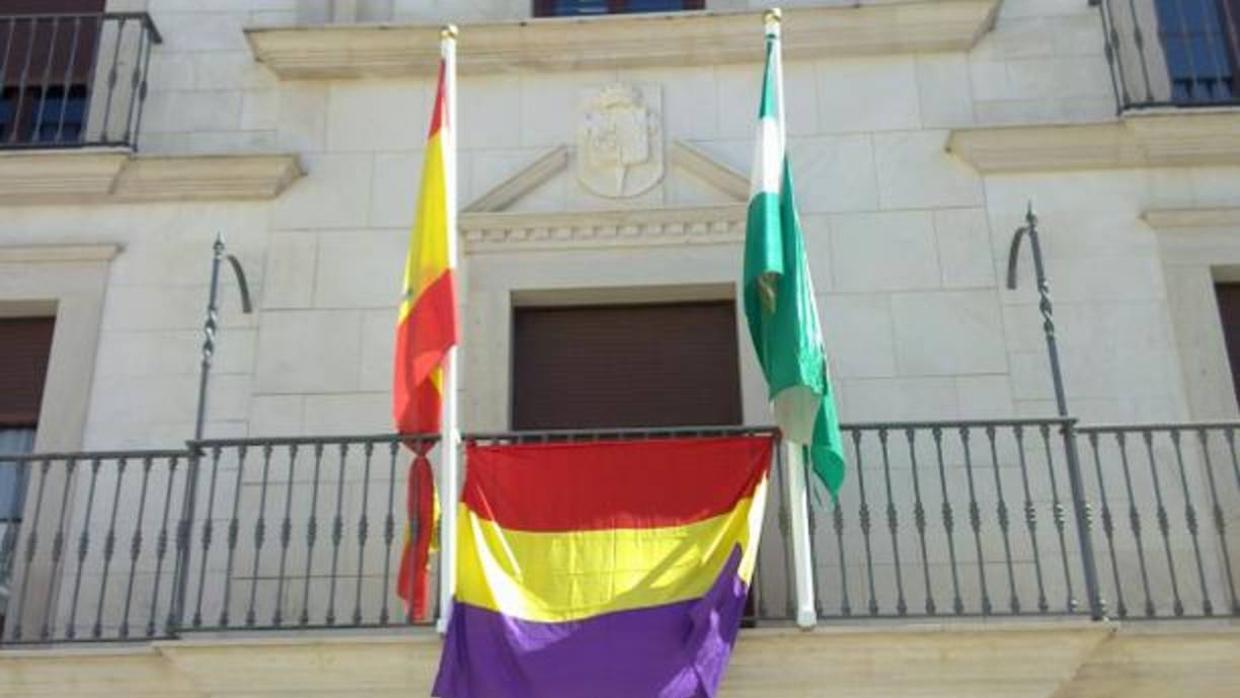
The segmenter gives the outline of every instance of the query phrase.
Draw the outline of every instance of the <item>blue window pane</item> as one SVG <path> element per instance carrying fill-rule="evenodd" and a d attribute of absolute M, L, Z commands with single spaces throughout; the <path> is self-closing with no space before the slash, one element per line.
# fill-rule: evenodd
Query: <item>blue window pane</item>
<path fill-rule="evenodd" d="M 1159 26 L 1159 33 L 1172 89 L 1172 101 L 1182 104 L 1211 103 L 1230 100 L 1234 93 L 1234 76 L 1222 23 L 1215 0 L 1155 0 Z"/>
<path fill-rule="evenodd" d="M 13 101 L 8 93 L 0 95 L 0 141 L 7 140 L 11 132 L 14 115 L 14 106 Z"/>
<path fill-rule="evenodd" d="M 39 115 L 36 120 L 38 128 L 32 139 L 42 143 L 70 143 L 79 140 L 85 113 L 86 99 L 84 88 L 76 87 L 70 89 L 67 96 L 62 88 L 49 89 L 47 94 L 40 104 Z"/>
<path fill-rule="evenodd" d="M 26 478 L 22 467 L 11 461 L 0 461 L 0 522 L 13 523 L 21 520 L 24 501 Z M 0 428 L 0 453 L 13 454 L 29 453 L 33 449 L 35 430 L 31 428 Z"/>
<path fill-rule="evenodd" d="M 578 16 L 601 15 L 612 13 L 668 12 L 685 10 L 690 3 L 685 0 L 554 0 L 550 7 L 550 14 L 554 16 Z"/>

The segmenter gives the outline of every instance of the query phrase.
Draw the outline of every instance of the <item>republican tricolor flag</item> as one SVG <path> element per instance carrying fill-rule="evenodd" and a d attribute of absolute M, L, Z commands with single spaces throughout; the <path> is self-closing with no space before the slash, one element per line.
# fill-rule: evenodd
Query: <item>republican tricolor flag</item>
<path fill-rule="evenodd" d="M 431 117 L 417 209 L 404 271 L 403 293 L 397 322 L 393 395 L 394 424 L 401 434 L 438 434 L 441 428 L 446 359 L 457 340 L 456 292 L 454 275 L 455 245 L 455 114 L 451 113 L 453 78 L 451 35 L 445 35 L 435 100 Z M 409 471 L 405 541 L 397 581 L 397 594 L 405 603 L 407 615 L 415 619 L 425 618 L 427 609 L 429 556 L 435 517 L 434 482 L 426 451 L 430 447 L 418 445 Z"/>

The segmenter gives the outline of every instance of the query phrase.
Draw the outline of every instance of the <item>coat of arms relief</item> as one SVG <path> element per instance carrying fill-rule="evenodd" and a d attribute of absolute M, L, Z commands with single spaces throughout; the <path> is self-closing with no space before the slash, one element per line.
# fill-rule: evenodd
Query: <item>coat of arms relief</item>
<path fill-rule="evenodd" d="M 638 87 L 621 84 L 613 84 L 583 95 L 582 116 L 578 133 L 577 164 L 577 178 L 591 193 L 610 198 L 634 197 L 647 191 L 660 181 L 664 172 L 663 143 L 659 120 L 660 94 L 656 86 Z"/>

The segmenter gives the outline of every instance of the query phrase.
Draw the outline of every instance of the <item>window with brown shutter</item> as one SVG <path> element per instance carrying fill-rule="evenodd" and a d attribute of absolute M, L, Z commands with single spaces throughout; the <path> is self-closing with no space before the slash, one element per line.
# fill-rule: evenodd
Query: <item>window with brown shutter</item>
<path fill-rule="evenodd" d="M 0 427 L 29 428 L 37 424 L 48 364 L 54 326 L 54 318 L 0 318 Z"/>
<path fill-rule="evenodd" d="M 576 307 L 519 307 L 514 309 L 513 342 L 512 425 L 516 430 L 712 425 L 738 424 L 742 421 L 735 303 L 733 301 Z"/>

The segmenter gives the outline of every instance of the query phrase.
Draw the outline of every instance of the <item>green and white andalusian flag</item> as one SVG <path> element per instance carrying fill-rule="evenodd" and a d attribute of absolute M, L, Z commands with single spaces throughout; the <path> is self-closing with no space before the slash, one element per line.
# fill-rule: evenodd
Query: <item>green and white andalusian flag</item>
<path fill-rule="evenodd" d="M 786 147 L 779 23 L 768 22 L 766 34 L 766 58 L 748 211 L 743 278 L 744 303 L 750 334 L 766 377 L 777 423 L 787 440 L 807 447 L 813 471 L 835 497 L 844 475 L 843 447 L 829 377 L 818 313 L 798 215 L 796 211 Z"/>

